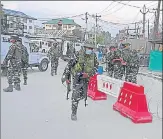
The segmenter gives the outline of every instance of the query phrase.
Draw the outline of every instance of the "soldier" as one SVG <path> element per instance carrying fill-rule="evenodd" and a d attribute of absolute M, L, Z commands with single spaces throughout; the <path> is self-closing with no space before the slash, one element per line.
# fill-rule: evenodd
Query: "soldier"
<path fill-rule="evenodd" d="M 129 80 L 127 78 L 127 77 L 129 73 L 130 67 L 129 67 L 131 52 L 130 45 L 132 44 L 129 43 L 123 43 L 121 48 L 122 52 L 122 58 L 125 63 L 123 66 L 124 70 L 125 77 L 125 81 Z"/>
<path fill-rule="evenodd" d="M 87 90 L 89 79 L 92 76 L 96 73 L 98 66 L 97 58 L 95 53 L 93 51 L 93 47 L 91 46 L 85 45 L 85 51 L 82 51 L 82 50 L 79 52 L 80 54 L 78 58 L 79 59 L 71 59 L 68 63 L 64 71 L 65 79 L 68 85 L 70 82 L 68 78 L 72 73 L 73 81 L 73 86 L 72 101 L 72 110 L 71 119 L 73 120 L 77 120 L 77 110 L 80 99 L 81 100 L 85 98 L 85 105 L 86 107 L 87 91 Z"/>
<path fill-rule="evenodd" d="M 48 53 L 47 57 L 48 56 L 51 62 L 51 75 L 54 76 L 54 71 L 56 76 L 57 75 L 57 71 L 59 58 L 59 52 L 57 46 L 59 44 L 55 43 L 54 43 L 52 47 L 49 49 Z"/>
<path fill-rule="evenodd" d="M 10 47 L 8 52 L 4 60 L 3 64 L 5 65 L 9 65 L 8 68 L 7 74 L 8 82 L 9 86 L 7 88 L 3 89 L 5 93 L 6 92 L 13 92 L 13 83 L 14 81 L 15 89 L 19 91 L 21 90 L 20 85 L 20 75 L 19 73 L 21 69 L 21 64 L 22 52 L 21 45 L 18 44 L 17 40 L 19 39 L 18 36 L 11 36 L 11 40 L 9 41 L 13 44 Z"/>
<path fill-rule="evenodd" d="M 131 50 L 129 62 L 127 65 L 127 69 L 126 78 L 125 80 L 129 82 L 136 83 L 137 83 L 137 75 L 139 71 L 139 61 L 140 63 L 139 58 L 137 51 L 135 50 Z"/>
<path fill-rule="evenodd" d="M 26 47 L 22 44 L 22 40 L 20 39 L 17 41 L 21 43 L 20 44 L 22 48 L 22 61 L 21 59 L 22 63 L 22 68 L 21 66 L 22 69 L 24 81 L 24 85 L 27 85 L 27 71 L 29 64 L 29 54 Z"/>
<path fill-rule="evenodd" d="M 122 53 L 120 49 L 116 49 L 114 52 L 113 57 L 113 61 L 112 59 L 113 64 L 113 68 L 114 78 L 117 79 L 122 80 L 122 79 L 124 72 L 124 68 L 122 62 L 123 64 L 122 57 Z"/>
<path fill-rule="evenodd" d="M 110 46 L 109 50 L 110 50 L 108 54 L 107 53 L 106 64 L 107 69 L 106 69 L 108 72 L 108 76 L 112 77 L 113 75 L 113 68 L 114 66 L 112 61 L 114 56 L 114 51 L 116 50 L 114 46 Z"/>

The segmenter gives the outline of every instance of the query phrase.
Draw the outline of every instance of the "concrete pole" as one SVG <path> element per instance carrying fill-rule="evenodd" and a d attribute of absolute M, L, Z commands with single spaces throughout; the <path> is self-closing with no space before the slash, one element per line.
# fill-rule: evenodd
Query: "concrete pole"
<path fill-rule="evenodd" d="M 145 19 L 147 13 L 149 12 L 149 8 L 147 11 L 145 4 L 143 7 L 143 12 L 141 9 L 140 11 L 143 15 L 143 29 L 142 34 L 143 32 L 143 37 L 145 40 L 145 24 L 146 20 L 145 22 L 146 17 Z"/>
<path fill-rule="evenodd" d="M 95 31 L 95 48 L 97 48 L 97 18 L 102 16 L 100 14 L 99 17 L 96 13 L 95 19 L 96 18 Z"/>
<path fill-rule="evenodd" d="M 154 42 L 156 39 L 156 35 L 158 32 L 158 28 L 159 22 L 160 12 L 161 0 L 158 0 L 158 3 L 157 14 L 155 18 L 154 28 L 153 33 L 153 38 L 152 38 Z M 156 49 L 155 48 L 155 43 L 153 43 L 152 46 L 152 50 Z"/>
<path fill-rule="evenodd" d="M 85 21 L 86 25 L 85 36 L 85 42 L 88 38 L 88 32 L 87 34 L 88 26 L 87 22 L 88 20 L 88 12 L 86 12 L 85 15 Z"/>

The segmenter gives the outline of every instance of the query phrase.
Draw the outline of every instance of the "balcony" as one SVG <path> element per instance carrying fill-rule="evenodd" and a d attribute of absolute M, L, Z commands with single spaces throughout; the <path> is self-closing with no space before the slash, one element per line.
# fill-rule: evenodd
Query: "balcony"
<path fill-rule="evenodd" d="M 22 23 L 13 21 L 10 21 L 3 19 L 1 21 L 2 25 L 1 23 L 1 33 L 7 35 L 13 34 L 22 36 L 24 32 L 24 25 Z"/>

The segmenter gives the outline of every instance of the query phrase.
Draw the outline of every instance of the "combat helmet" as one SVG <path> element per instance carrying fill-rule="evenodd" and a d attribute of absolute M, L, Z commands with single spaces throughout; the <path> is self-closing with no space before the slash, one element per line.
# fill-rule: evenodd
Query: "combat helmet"
<path fill-rule="evenodd" d="M 84 43 L 83 47 L 86 49 L 86 48 L 91 49 L 95 49 L 95 46 L 92 44 L 88 43 Z"/>
<path fill-rule="evenodd" d="M 17 41 L 18 39 L 19 41 L 19 36 L 17 35 L 13 35 L 9 38 L 12 39 L 13 39 Z"/>

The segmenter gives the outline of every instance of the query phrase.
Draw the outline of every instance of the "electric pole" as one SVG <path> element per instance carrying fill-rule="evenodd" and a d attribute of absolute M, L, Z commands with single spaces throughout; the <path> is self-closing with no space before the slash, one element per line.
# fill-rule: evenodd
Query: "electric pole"
<path fill-rule="evenodd" d="M 146 17 L 145 19 L 147 13 L 149 12 L 149 8 L 147 11 L 145 4 L 143 7 L 143 12 L 141 9 L 140 11 L 143 15 L 143 29 L 142 34 L 143 32 L 143 37 L 145 40 L 145 24 L 146 20 L 145 22 Z"/>
<path fill-rule="evenodd" d="M 95 30 L 95 49 L 97 46 L 97 22 L 99 17 L 101 17 L 101 15 L 97 15 L 96 13 L 95 19 L 96 17 Z"/>
<path fill-rule="evenodd" d="M 153 38 L 152 36 L 153 41 L 156 41 L 156 33 L 158 33 L 158 28 L 159 22 L 160 12 L 161 0 L 158 0 L 158 4 L 157 13 L 155 19 L 154 27 L 153 32 Z M 155 48 L 155 42 L 153 42 L 152 46 L 152 50 L 156 49 Z"/>
<path fill-rule="evenodd" d="M 87 25 L 88 18 L 88 12 L 86 12 L 85 15 L 85 21 L 86 25 L 85 36 L 85 42 L 88 38 L 88 34 L 87 32 L 88 24 Z"/>
<path fill-rule="evenodd" d="M 150 35 L 149 26 L 149 18 L 148 21 L 148 41 L 149 39 L 149 33 Z"/>

